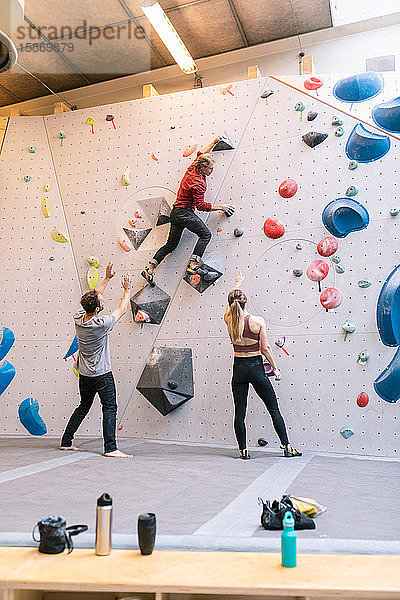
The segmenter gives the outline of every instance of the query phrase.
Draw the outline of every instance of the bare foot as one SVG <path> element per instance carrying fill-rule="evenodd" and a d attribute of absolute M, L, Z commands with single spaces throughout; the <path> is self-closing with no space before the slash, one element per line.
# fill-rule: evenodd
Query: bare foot
<path fill-rule="evenodd" d="M 107 457 L 126 458 L 130 458 L 134 456 L 131 454 L 126 454 L 122 452 L 119 450 L 115 450 L 115 451 L 104 453 L 104 456 Z"/>
<path fill-rule="evenodd" d="M 72 445 L 67 447 L 65 446 L 59 446 L 59 449 L 65 451 L 80 451 L 80 448 L 76 447 Z"/>

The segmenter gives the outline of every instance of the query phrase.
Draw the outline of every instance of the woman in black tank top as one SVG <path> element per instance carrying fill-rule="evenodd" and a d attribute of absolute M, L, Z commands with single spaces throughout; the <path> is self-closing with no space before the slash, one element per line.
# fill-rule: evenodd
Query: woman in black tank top
<path fill-rule="evenodd" d="M 232 387 L 235 409 L 234 428 L 240 452 L 240 458 L 249 460 L 250 456 L 247 449 L 245 419 L 247 407 L 247 399 L 250 382 L 265 405 L 272 418 L 273 425 L 282 445 L 285 457 L 303 456 L 289 444 L 285 423 L 280 412 L 276 396 L 272 386 L 265 372 L 262 356 L 263 353 L 274 370 L 275 379 L 279 381 L 282 377 L 276 365 L 272 351 L 267 339 L 265 322 L 262 318 L 249 315 L 247 311 L 247 297 L 239 288 L 243 280 L 240 272 L 235 281 L 235 286 L 228 296 L 228 306 L 225 312 L 224 318 L 234 349 L 235 355 L 233 367 Z"/>

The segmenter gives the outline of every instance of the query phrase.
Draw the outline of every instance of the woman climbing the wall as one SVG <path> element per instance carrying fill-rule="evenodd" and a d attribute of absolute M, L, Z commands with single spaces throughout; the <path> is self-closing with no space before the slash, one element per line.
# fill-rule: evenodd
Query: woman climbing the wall
<path fill-rule="evenodd" d="M 224 318 L 234 349 L 234 358 L 232 382 L 232 388 L 235 408 L 234 427 L 241 458 L 245 460 L 251 458 L 247 449 L 245 419 L 247 406 L 247 399 L 250 382 L 272 417 L 273 425 L 282 445 L 284 456 L 289 458 L 303 455 L 291 446 L 288 439 L 285 423 L 279 409 L 277 399 L 272 386 L 265 372 L 262 355 L 266 357 L 272 368 L 277 381 L 281 380 L 282 376 L 276 365 L 272 351 L 267 339 L 266 326 L 263 318 L 249 314 L 247 310 L 247 297 L 239 288 L 244 279 L 240 271 L 235 280 L 235 286 L 228 296 L 228 304 Z"/>
<path fill-rule="evenodd" d="M 212 155 L 211 150 L 219 140 L 219 136 L 197 153 L 196 159 L 186 171 L 180 185 L 170 216 L 171 221 L 169 235 L 166 243 L 156 253 L 149 264 L 141 274 L 150 285 L 154 286 L 154 272 L 156 268 L 165 257 L 176 249 L 185 228 L 197 235 L 198 239 L 188 266 L 188 271 L 192 274 L 196 273 L 203 276 L 208 281 L 218 278 L 218 273 L 202 269 L 202 262 L 201 258 L 211 238 L 211 232 L 200 217 L 195 214 L 195 209 L 208 212 L 213 211 L 224 211 L 227 216 L 231 216 L 235 210 L 234 206 L 213 204 L 204 201 L 206 189 L 206 177 L 211 175 L 216 161 Z"/>

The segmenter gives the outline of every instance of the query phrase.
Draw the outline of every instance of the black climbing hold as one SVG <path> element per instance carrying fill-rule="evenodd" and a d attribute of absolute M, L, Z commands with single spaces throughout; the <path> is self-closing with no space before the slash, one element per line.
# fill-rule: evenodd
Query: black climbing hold
<path fill-rule="evenodd" d="M 296 269 L 293 271 L 293 275 L 296 277 L 301 277 L 303 274 L 303 270 L 301 269 Z"/>
<path fill-rule="evenodd" d="M 240 237 L 244 234 L 244 230 L 240 228 L 235 228 L 234 231 L 234 236 L 236 237 Z"/>
<path fill-rule="evenodd" d="M 131 230 L 124 228 L 122 229 L 135 249 L 137 250 L 146 238 L 151 231 L 151 228 L 140 230 Z"/>
<path fill-rule="evenodd" d="M 272 95 L 275 92 L 272 90 L 266 90 L 262 92 L 261 97 L 261 98 L 265 99 Z"/>
<path fill-rule="evenodd" d="M 313 121 L 318 115 L 319 114 L 315 111 L 309 111 L 307 115 L 307 120 L 309 121 Z"/>
<path fill-rule="evenodd" d="M 315 147 L 324 141 L 328 136 L 328 134 L 324 133 L 314 132 L 310 132 L 302 136 L 303 141 L 310 147 L 313 148 Z"/>
<path fill-rule="evenodd" d="M 149 323 L 160 324 L 169 305 L 171 299 L 170 296 L 157 286 L 152 287 L 147 285 L 130 298 L 131 308 L 134 321 L 139 310 L 149 316 Z"/>
<path fill-rule="evenodd" d="M 233 143 L 231 141 L 225 130 L 219 140 L 212 149 L 212 151 L 222 151 L 234 149 Z"/>
<path fill-rule="evenodd" d="M 259 438 L 257 443 L 258 443 L 259 446 L 263 446 L 262 447 L 267 445 L 268 443 L 268 441 L 264 438 Z"/>
<path fill-rule="evenodd" d="M 161 205 L 158 214 L 156 225 L 157 226 L 163 225 L 168 223 L 171 221 L 170 216 L 171 212 L 171 208 L 167 201 L 163 198 L 162 197 Z"/>
<path fill-rule="evenodd" d="M 194 396 L 193 368 L 192 359 L 192 350 L 188 348 L 158 347 L 153 349 L 147 361 L 137 386 L 138 391 L 145 396 L 148 401 L 164 416 L 168 414 Z M 169 391 L 174 388 L 173 392 Z"/>

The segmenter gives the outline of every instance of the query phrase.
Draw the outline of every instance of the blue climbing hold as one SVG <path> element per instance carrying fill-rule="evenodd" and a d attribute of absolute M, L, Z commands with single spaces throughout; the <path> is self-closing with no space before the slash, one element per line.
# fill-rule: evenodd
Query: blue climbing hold
<path fill-rule="evenodd" d="M 340 430 L 341 435 L 346 439 L 347 439 L 354 435 L 355 434 L 354 430 L 350 427 L 342 427 Z"/>
<path fill-rule="evenodd" d="M 378 298 L 377 309 L 377 324 L 382 343 L 387 346 L 400 346 L 400 265 L 398 265 L 391 273 L 383 285 Z"/>
<path fill-rule="evenodd" d="M 15 338 L 14 333 L 8 328 L 3 326 L 0 344 L 0 362 L 5 357 L 11 348 L 15 340 Z"/>
<path fill-rule="evenodd" d="M 367 227 L 369 223 L 369 215 L 366 209 L 362 205 L 352 198 L 338 198 L 327 205 L 324 209 L 322 215 L 322 221 L 327 230 L 334 236 L 340 238 L 346 237 L 350 232 L 361 230 Z"/>
<path fill-rule="evenodd" d="M 0 396 L 4 392 L 9 385 L 13 379 L 16 373 L 14 366 L 5 360 L 0 368 Z"/>
<path fill-rule="evenodd" d="M 76 334 L 71 344 L 69 349 L 66 354 L 65 353 L 64 360 L 65 360 L 74 354 L 79 350 L 78 340 Z"/>
<path fill-rule="evenodd" d="M 382 134 L 376 133 L 368 129 L 359 122 L 353 129 L 348 138 L 345 151 L 349 159 L 362 163 L 370 162 L 381 158 L 390 150 L 390 141 L 389 137 Z"/>
<path fill-rule="evenodd" d="M 352 197 L 358 194 L 359 189 L 355 186 L 353 185 L 348 187 L 345 193 L 346 196 Z"/>
<path fill-rule="evenodd" d="M 400 96 L 387 102 L 377 105 L 372 111 L 372 117 L 375 123 L 380 127 L 390 132 L 396 133 L 400 133 Z"/>
<path fill-rule="evenodd" d="M 47 433 L 47 428 L 43 420 L 39 414 L 39 404 L 37 400 L 33 398 L 26 398 L 19 406 L 18 411 L 18 415 L 22 425 L 25 427 L 30 434 L 37 436 L 43 435 Z"/>
<path fill-rule="evenodd" d="M 340 80 L 334 85 L 333 94 L 336 98 L 344 102 L 351 103 L 356 103 L 365 101 L 378 95 L 383 90 L 384 84 L 383 76 L 379 73 L 371 71 L 350 76 Z"/>

